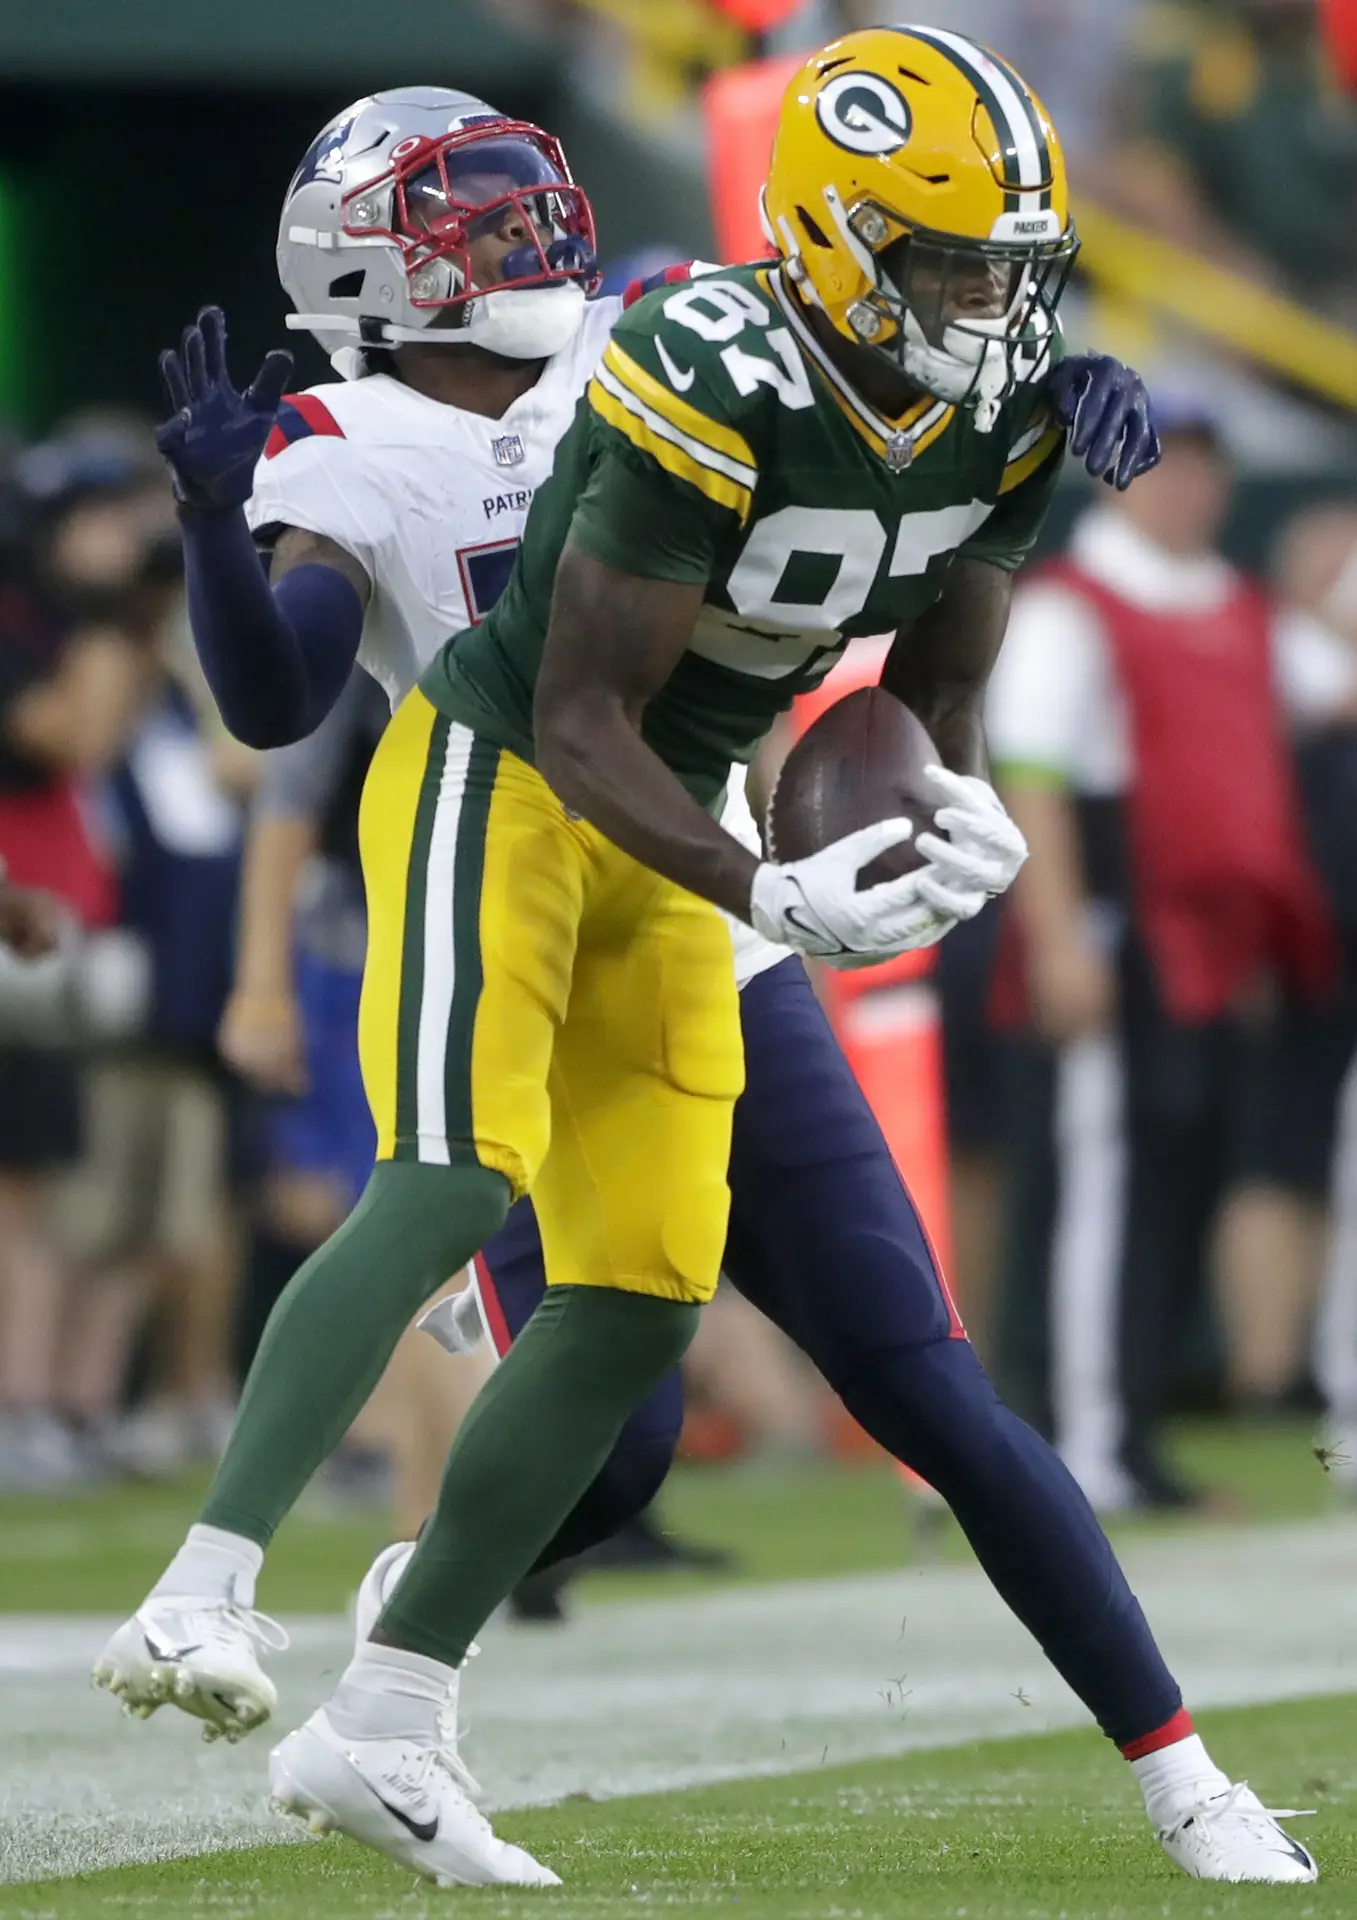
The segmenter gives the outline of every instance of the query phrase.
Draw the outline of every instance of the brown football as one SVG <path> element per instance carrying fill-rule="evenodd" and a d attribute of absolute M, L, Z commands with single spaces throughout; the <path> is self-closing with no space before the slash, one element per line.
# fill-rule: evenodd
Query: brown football
<path fill-rule="evenodd" d="M 938 761 L 938 754 L 923 724 L 903 703 L 878 686 L 853 691 L 830 707 L 813 723 L 787 756 L 768 804 L 766 822 L 767 853 L 778 862 L 804 858 L 858 829 L 891 817 L 909 817 L 918 832 L 931 827 L 938 800 L 930 791 L 922 770 Z M 925 863 L 911 840 L 887 851 L 861 873 L 860 887 L 907 873 Z"/>

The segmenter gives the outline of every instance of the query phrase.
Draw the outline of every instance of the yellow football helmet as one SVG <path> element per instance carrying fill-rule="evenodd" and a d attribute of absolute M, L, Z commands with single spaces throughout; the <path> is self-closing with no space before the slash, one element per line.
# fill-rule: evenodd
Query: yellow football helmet
<path fill-rule="evenodd" d="M 1077 252 L 1061 146 L 1044 107 L 1009 65 L 963 35 L 925 27 L 895 26 L 845 34 L 811 57 L 791 83 L 783 100 L 763 201 L 764 228 L 805 300 L 821 307 L 840 336 L 883 355 L 912 383 L 950 403 L 974 407 L 979 430 L 988 431 L 1013 387 L 1046 371 L 1056 308 Z"/>

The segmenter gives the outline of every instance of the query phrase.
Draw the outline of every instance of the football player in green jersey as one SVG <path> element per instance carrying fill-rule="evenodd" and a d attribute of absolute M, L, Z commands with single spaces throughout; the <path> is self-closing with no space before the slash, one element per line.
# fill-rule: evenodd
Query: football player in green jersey
<path fill-rule="evenodd" d="M 630 1410 L 680 1357 L 722 1257 L 731 1112 L 742 1074 L 728 931 L 714 906 L 789 947 L 854 965 L 931 942 L 1012 881 L 1025 848 L 984 777 L 978 700 L 1006 618 L 1008 578 L 1033 540 L 1062 449 L 1039 387 L 1057 350 L 1054 310 L 1075 249 L 1058 146 L 1041 107 L 1010 69 L 957 36 L 897 28 L 848 37 L 812 60 L 788 93 L 765 206 L 780 261 L 651 298 L 610 350 L 531 514 L 518 573 L 501 606 L 404 702 L 378 751 L 365 796 L 362 841 L 371 920 L 361 1042 L 381 1161 L 361 1204 L 272 1325 L 273 1357 L 253 1375 L 233 1450 L 184 1555 L 234 1560 L 226 1601 L 191 1616 L 218 1635 L 287 1502 L 267 1492 L 261 1415 L 291 1354 L 308 1433 L 277 1477 L 323 1456 L 383 1355 L 382 1285 L 392 1329 L 499 1225 L 510 1197 L 533 1191 L 551 1286 L 462 1428 L 436 1512 L 383 1614 L 332 1698 L 272 1755 L 278 1801 L 445 1881 L 551 1881 L 550 1872 L 493 1837 L 469 1800 L 454 1735 L 458 1670 L 474 1631 L 550 1540 L 606 1458 Z M 886 682 L 926 719 L 940 748 L 938 832 L 919 839 L 927 863 L 909 878 L 859 891 L 859 871 L 910 828 L 888 822 L 791 866 L 764 862 L 713 817 L 730 768 L 857 632 L 898 630 Z M 1187 1737 L 1177 1711 L 1147 1729 L 1144 1762 Z"/>

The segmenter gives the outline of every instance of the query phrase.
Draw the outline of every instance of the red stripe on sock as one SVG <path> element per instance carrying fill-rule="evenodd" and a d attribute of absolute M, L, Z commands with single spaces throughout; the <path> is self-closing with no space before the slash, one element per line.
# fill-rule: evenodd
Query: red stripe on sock
<path fill-rule="evenodd" d="M 1180 1708 L 1171 1719 L 1158 1728 L 1120 1747 L 1120 1752 L 1127 1761 L 1134 1761 L 1192 1736 L 1195 1730 L 1190 1713 L 1184 1708 Z"/>

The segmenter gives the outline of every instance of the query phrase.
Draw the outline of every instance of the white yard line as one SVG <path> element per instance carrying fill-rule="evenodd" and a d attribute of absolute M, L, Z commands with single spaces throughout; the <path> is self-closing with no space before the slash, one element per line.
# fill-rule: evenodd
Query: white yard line
<path fill-rule="evenodd" d="M 588 1607 L 565 1632 L 492 1629 L 466 1683 L 470 1760 L 495 1807 L 545 1802 L 575 1791 L 604 1795 L 650 1791 L 1081 1724 L 1086 1716 L 975 1569 L 928 1569 Z M 202 1746 L 191 1723 L 168 1708 L 146 1726 L 122 1720 L 108 1696 L 88 1691 L 83 1676 L 113 1622 L 80 1617 L 0 1617 L 0 1880 L 22 1880 L 289 1837 L 262 1802 L 267 1733 L 232 1749 Z M 1214 1531 L 1130 1545 L 1127 1568 L 1191 1704 L 1235 1705 L 1357 1688 L 1357 1520 Z M 296 1724 L 346 1658 L 346 1634 L 337 1620 L 292 1621 L 293 1651 L 279 1662 L 281 1731 Z"/>

